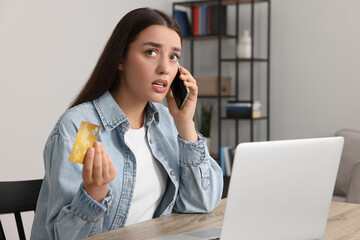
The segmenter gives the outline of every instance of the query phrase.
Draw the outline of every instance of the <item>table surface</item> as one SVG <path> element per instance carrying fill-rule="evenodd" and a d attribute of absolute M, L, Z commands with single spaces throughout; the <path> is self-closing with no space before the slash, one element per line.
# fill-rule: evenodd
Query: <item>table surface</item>
<path fill-rule="evenodd" d="M 165 236 L 167 235 L 198 230 L 218 226 L 222 224 L 226 202 L 226 199 L 222 199 L 220 203 L 215 210 L 208 214 L 182 214 L 176 213 L 132 225 L 122 228 L 97 235 L 92 237 L 86 238 L 88 240 L 109 240 L 116 239 L 139 240 Z M 360 239 L 360 204 L 355 204 L 336 202 L 332 202 L 327 223 L 325 235 L 325 240 L 331 240 L 336 239 L 341 240 L 345 239 L 350 240 Z"/>

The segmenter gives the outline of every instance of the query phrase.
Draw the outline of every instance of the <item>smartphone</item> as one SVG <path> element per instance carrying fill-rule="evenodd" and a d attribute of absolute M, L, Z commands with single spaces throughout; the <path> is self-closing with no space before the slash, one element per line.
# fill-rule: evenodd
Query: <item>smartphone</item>
<path fill-rule="evenodd" d="M 189 95 L 189 88 L 184 85 L 184 81 L 180 79 L 180 74 L 181 74 L 179 69 L 180 67 L 180 65 L 179 65 L 177 74 L 176 75 L 171 85 L 172 92 L 175 99 L 177 105 L 179 109 L 182 109 Z"/>

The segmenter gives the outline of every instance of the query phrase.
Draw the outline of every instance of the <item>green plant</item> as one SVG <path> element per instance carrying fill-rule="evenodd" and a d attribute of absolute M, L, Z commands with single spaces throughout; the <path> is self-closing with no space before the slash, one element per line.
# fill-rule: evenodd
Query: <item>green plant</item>
<path fill-rule="evenodd" d="M 213 105 L 211 104 L 203 104 L 201 105 L 200 114 L 200 118 L 198 119 L 199 131 L 204 137 L 210 137 L 211 122 L 213 115 Z"/>

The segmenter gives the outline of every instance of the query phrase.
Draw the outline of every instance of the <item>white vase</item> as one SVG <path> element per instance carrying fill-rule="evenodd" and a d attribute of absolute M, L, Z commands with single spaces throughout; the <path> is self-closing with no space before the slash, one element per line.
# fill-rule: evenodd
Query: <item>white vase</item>
<path fill-rule="evenodd" d="M 242 35 L 239 41 L 237 48 L 237 57 L 240 58 L 251 58 L 251 53 L 252 49 L 251 42 L 251 38 L 248 30 L 245 30 Z"/>

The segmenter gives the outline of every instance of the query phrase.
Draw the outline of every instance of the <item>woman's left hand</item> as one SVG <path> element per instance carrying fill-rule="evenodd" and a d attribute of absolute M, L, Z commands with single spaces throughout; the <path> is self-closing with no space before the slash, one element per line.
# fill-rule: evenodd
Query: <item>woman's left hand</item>
<path fill-rule="evenodd" d="M 195 113 L 197 101 L 198 89 L 196 81 L 193 77 L 189 71 L 182 67 L 180 67 L 180 73 L 181 71 L 180 79 L 184 81 L 184 85 L 189 88 L 190 93 L 181 111 L 177 106 L 171 90 L 171 88 L 168 92 L 166 96 L 169 110 L 174 119 L 179 135 L 183 139 L 190 142 L 197 142 L 198 138 L 195 128 L 195 125 L 193 119 Z"/>

